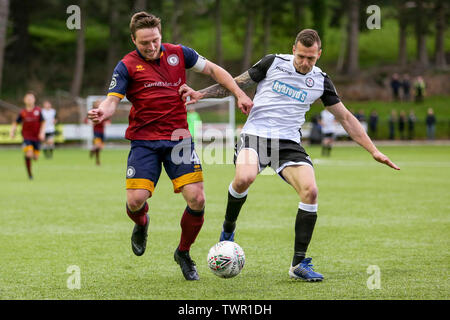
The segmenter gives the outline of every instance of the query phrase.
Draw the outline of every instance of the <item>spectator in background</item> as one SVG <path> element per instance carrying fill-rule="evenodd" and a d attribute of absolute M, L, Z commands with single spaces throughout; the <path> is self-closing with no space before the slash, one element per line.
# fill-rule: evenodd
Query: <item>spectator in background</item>
<path fill-rule="evenodd" d="M 397 114 L 396 110 L 392 110 L 388 120 L 389 126 L 389 138 L 390 140 L 394 140 L 395 138 L 395 124 L 397 121 Z"/>
<path fill-rule="evenodd" d="M 418 76 L 415 81 L 414 83 L 415 97 L 415 101 L 419 103 L 419 102 L 423 102 L 425 94 L 425 90 L 426 86 L 424 80 L 421 76 Z"/>
<path fill-rule="evenodd" d="M 376 139 L 378 136 L 378 131 L 377 133 L 378 126 L 377 128 L 378 122 L 378 114 L 376 110 L 372 110 L 369 117 L 369 121 L 368 126 L 369 130 L 369 134 L 372 139 Z"/>
<path fill-rule="evenodd" d="M 408 116 L 408 139 L 410 140 L 414 139 L 415 133 L 415 124 L 416 120 L 417 120 L 413 109 L 411 109 Z"/>
<path fill-rule="evenodd" d="M 426 119 L 426 123 L 427 137 L 429 140 L 434 140 L 435 136 L 436 116 L 435 118 L 434 112 L 432 108 L 428 108 Z"/>
<path fill-rule="evenodd" d="M 360 109 L 355 116 L 360 122 L 364 122 L 366 120 L 364 110 Z"/>
<path fill-rule="evenodd" d="M 405 130 L 407 119 L 406 112 L 403 110 L 401 110 L 399 114 L 398 121 L 398 128 L 400 139 L 404 140 L 406 136 L 405 135 Z"/>
<path fill-rule="evenodd" d="M 395 101 L 398 101 L 399 99 L 399 91 L 401 84 L 399 77 L 400 76 L 396 73 L 394 73 L 391 78 L 390 86 L 391 86 L 393 97 Z"/>
<path fill-rule="evenodd" d="M 409 101 L 410 99 L 410 91 L 411 85 L 410 78 L 408 74 L 404 74 L 402 80 L 401 84 L 403 91 L 403 101 Z"/>

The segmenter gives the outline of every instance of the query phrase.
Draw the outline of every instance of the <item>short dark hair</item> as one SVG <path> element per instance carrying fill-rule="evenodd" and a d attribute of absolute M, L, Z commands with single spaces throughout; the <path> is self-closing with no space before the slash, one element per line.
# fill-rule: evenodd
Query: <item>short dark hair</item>
<path fill-rule="evenodd" d="M 130 29 L 131 33 L 133 36 L 133 38 L 135 38 L 135 34 L 137 30 L 147 28 L 158 28 L 158 29 L 161 35 L 161 19 L 155 16 L 144 11 L 140 11 L 142 12 L 135 13 L 132 17 L 130 23 Z"/>
<path fill-rule="evenodd" d="M 31 90 L 30 90 L 26 91 L 26 92 L 24 96 L 24 97 L 28 95 L 33 95 L 36 100 L 36 98 L 37 96 L 35 92 Z"/>
<path fill-rule="evenodd" d="M 298 33 L 295 42 L 296 45 L 299 42 L 306 47 L 310 47 L 314 45 L 314 43 L 317 43 L 319 49 L 321 49 L 321 40 L 316 30 L 310 29 L 305 29 Z"/>

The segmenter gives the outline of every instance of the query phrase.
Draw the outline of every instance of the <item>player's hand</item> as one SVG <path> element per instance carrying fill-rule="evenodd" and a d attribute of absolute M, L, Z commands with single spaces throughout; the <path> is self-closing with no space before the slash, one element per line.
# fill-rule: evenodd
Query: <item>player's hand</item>
<path fill-rule="evenodd" d="M 400 170 L 400 168 L 395 164 L 385 155 L 379 151 L 375 151 L 372 156 L 375 160 L 381 163 L 385 164 L 390 167 L 396 170 Z"/>
<path fill-rule="evenodd" d="M 181 97 L 182 101 L 184 101 L 186 106 L 197 102 L 203 97 L 203 94 L 198 91 L 196 91 L 185 84 L 183 84 L 179 89 L 178 91 Z"/>
<path fill-rule="evenodd" d="M 243 95 L 238 97 L 238 99 L 237 104 L 239 109 L 246 115 L 248 115 L 250 112 L 253 106 L 253 101 L 245 94 Z"/>
<path fill-rule="evenodd" d="M 104 110 L 100 108 L 95 108 L 97 109 L 92 109 L 88 111 L 88 113 L 87 117 L 95 124 L 97 124 L 106 119 Z"/>
<path fill-rule="evenodd" d="M 44 140 L 45 142 L 45 133 L 43 132 L 39 134 L 39 140 L 43 142 Z"/>

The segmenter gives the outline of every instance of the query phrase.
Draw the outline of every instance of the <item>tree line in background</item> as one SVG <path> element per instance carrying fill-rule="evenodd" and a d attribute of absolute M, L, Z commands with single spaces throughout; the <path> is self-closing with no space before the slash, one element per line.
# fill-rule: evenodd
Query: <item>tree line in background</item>
<path fill-rule="evenodd" d="M 293 42 L 297 33 L 304 28 L 317 29 L 326 46 L 327 33 L 332 27 L 342 30 L 341 50 L 333 66 L 337 72 L 352 77 L 360 71 L 360 48 L 358 42 L 361 33 L 370 31 L 366 24 L 368 14 L 365 9 L 375 1 L 364 0 L 287 0 L 283 2 L 272 0 L 197 0 L 193 1 L 173 0 L 106 0 L 100 1 L 69 0 L 0 0 L 0 88 L 2 95 L 19 96 L 28 89 L 47 94 L 59 90 L 69 91 L 72 97 L 103 92 L 109 84 L 113 68 L 123 55 L 132 49 L 128 26 L 131 15 L 143 9 L 162 18 L 163 28 L 163 41 L 199 46 L 203 49 L 201 53 L 220 65 L 232 66 L 237 73 L 249 68 L 259 57 L 272 52 L 281 39 L 289 44 Z M 444 0 L 381 1 L 375 2 L 381 9 L 381 19 L 388 17 L 396 20 L 398 24 L 398 49 L 397 66 L 405 68 L 413 60 L 415 68 L 424 70 L 430 67 L 437 69 L 446 69 L 445 36 L 449 14 L 449 2 Z M 81 25 L 79 30 L 68 30 L 66 24 L 68 16 L 66 8 L 74 3 L 81 8 Z M 412 30 L 417 44 L 415 57 L 408 56 L 407 37 Z M 431 34 L 434 38 L 434 56 L 430 57 L 426 43 Z"/>

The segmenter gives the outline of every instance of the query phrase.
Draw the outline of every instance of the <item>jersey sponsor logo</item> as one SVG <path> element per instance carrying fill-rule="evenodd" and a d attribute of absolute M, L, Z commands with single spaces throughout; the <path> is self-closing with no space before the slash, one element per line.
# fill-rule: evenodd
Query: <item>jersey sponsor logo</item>
<path fill-rule="evenodd" d="M 110 84 L 109 89 L 110 90 L 116 87 L 117 83 L 117 79 L 115 78 L 118 76 L 117 72 L 115 75 L 114 73 Z"/>
<path fill-rule="evenodd" d="M 277 80 L 273 82 L 272 91 L 289 97 L 304 103 L 307 95 L 307 92 L 299 88 L 297 88 Z"/>
<path fill-rule="evenodd" d="M 181 78 L 179 78 L 177 82 L 172 82 L 160 81 L 156 82 L 146 83 L 144 85 L 145 88 L 154 87 L 176 87 L 180 85 L 181 83 Z"/>
<path fill-rule="evenodd" d="M 136 71 L 143 71 L 146 69 L 141 65 L 136 65 Z"/>
<path fill-rule="evenodd" d="M 276 69 L 289 74 L 290 75 L 294 74 L 293 73 L 279 66 L 276 66 L 275 69 Z"/>
<path fill-rule="evenodd" d="M 129 166 L 127 169 L 126 176 L 128 178 L 133 178 L 136 172 L 134 167 L 133 166 Z"/>
<path fill-rule="evenodd" d="M 168 56 L 167 59 L 168 64 L 172 66 L 175 66 L 179 64 L 179 59 L 177 55 L 176 54 L 172 54 Z"/>
<path fill-rule="evenodd" d="M 307 77 L 309 78 L 306 78 L 305 82 L 308 87 L 313 87 L 314 85 L 314 81 L 311 77 Z"/>

